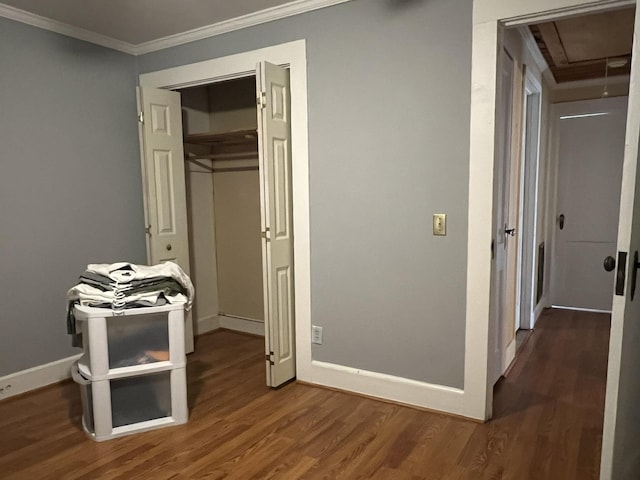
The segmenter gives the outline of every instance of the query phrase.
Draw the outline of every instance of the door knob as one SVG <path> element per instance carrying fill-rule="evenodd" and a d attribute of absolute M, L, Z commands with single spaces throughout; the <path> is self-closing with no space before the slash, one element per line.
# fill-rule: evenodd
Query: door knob
<path fill-rule="evenodd" d="M 171 251 L 172 250 L 172 246 L 171 244 L 167 244 L 166 249 L 167 251 Z"/>
<path fill-rule="evenodd" d="M 562 230 L 563 230 L 565 221 L 565 217 L 564 214 L 560 214 L 558 218 L 559 229 Z"/>
<path fill-rule="evenodd" d="M 607 256 L 604 260 L 604 269 L 609 272 L 615 269 L 616 263 L 615 259 L 611 256 Z"/>

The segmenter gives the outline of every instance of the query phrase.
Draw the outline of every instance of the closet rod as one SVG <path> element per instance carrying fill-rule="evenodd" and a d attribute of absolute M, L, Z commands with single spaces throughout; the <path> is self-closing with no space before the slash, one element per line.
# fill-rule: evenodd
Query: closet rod
<path fill-rule="evenodd" d="M 200 172 L 203 173 L 209 173 L 213 172 L 213 167 L 209 165 L 207 165 L 201 162 L 199 162 L 197 158 L 187 158 L 186 160 L 206 170 L 208 172 Z"/>
<path fill-rule="evenodd" d="M 254 151 L 249 152 L 242 152 L 222 154 L 194 154 L 189 151 L 187 159 L 203 159 L 224 161 L 231 160 L 240 159 L 258 156 L 258 152 Z"/>
<path fill-rule="evenodd" d="M 212 172 L 216 173 L 217 172 L 233 172 L 248 171 L 252 171 L 259 170 L 259 166 L 248 166 L 246 167 L 232 167 L 218 168 L 214 168 L 213 167 Z"/>
<path fill-rule="evenodd" d="M 204 173 L 227 172 L 246 171 L 259 170 L 259 166 L 232 167 L 223 167 L 213 168 L 200 162 L 195 159 L 190 158 L 188 161 L 204 169 L 204 171 L 192 171 L 189 173 Z"/>
<path fill-rule="evenodd" d="M 235 167 L 219 168 L 215 168 L 210 170 L 208 169 L 205 171 L 190 171 L 189 173 L 191 174 L 204 173 L 208 174 L 215 173 L 238 172 L 245 171 L 255 171 L 259 170 L 259 167 L 256 166 L 252 167 Z"/>

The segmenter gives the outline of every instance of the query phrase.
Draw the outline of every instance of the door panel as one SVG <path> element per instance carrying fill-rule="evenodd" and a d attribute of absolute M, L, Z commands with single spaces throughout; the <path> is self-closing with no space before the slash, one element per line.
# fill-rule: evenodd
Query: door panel
<path fill-rule="evenodd" d="M 624 154 L 627 97 L 618 97 L 562 104 L 557 107 L 558 161 L 558 182 L 556 218 L 564 214 L 564 225 L 562 229 L 557 221 L 555 228 L 555 246 L 551 295 L 552 305 L 610 311 L 611 307 L 611 288 L 614 272 L 606 272 L 603 267 L 603 260 L 607 255 L 615 256 L 621 180 Z M 599 114 L 593 117 L 579 115 Z"/>
<path fill-rule="evenodd" d="M 500 95 L 496 123 L 497 140 L 496 138 L 497 154 L 494 193 L 497 212 L 494 228 L 494 257 L 495 261 L 492 280 L 493 284 L 493 302 L 492 309 L 495 320 L 495 332 L 492 375 L 491 382 L 495 383 L 505 371 L 509 361 L 506 355 L 508 345 L 512 336 L 511 328 L 507 326 L 509 315 L 507 310 L 509 285 L 509 260 L 512 238 L 505 235 L 505 228 L 509 226 L 511 187 L 512 130 L 514 83 L 514 63 L 511 57 L 503 50 L 500 61 L 501 69 L 499 88 Z"/>
<path fill-rule="evenodd" d="M 261 100 L 258 114 L 259 162 L 260 160 L 262 215 L 264 272 L 265 326 L 267 365 L 267 381 L 270 386 L 277 386 L 295 377 L 293 263 L 290 122 L 289 73 L 286 69 L 262 61 L 258 66 L 258 96 Z"/>
<path fill-rule="evenodd" d="M 145 193 L 146 218 L 148 223 L 148 260 L 152 265 L 166 261 L 174 261 L 189 275 L 189 259 L 185 177 L 180 93 L 139 86 L 138 95 L 144 122 L 140 125 L 144 189 Z M 191 312 L 188 311 L 185 328 L 185 347 L 187 352 L 193 352 L 193 330 Z"/>
<path fill-rule="evenodd" d="M 633 55 L 631 71 L 629 103 L 623 167 L 617 246 L 618 252 L 628 252 L 627 278 L 624 296 L 614 295 L 613 303 L 602 448 L 601 479 L 630 480 L 640 478 L 640 450 L 637 445 L 640 434 L 640 376 L 637 371 L 640 360 L 640 292 L 636 291 L 633 301 L 631 297 L 630 278 L 635 267 L 633 263 L 634 252 L 640 249 L 640 199 L 636 192 L 640 192 L 640 172 L 638 168 L 638 142 L 640 134 L 640 65 L 638 28 L 640 24 L 640 9 L 636 9 L 635 23 L 636 27 L 633 43 Z"/>

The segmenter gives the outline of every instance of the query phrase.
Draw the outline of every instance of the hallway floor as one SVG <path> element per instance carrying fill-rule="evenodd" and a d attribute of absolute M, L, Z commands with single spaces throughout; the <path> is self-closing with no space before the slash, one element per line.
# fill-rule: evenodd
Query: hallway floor
<path fill-rule="evenodd" d="M 609 326 L 608 315 L 555 310 L 546 310 L 508 375 L 496 385 L 495 418 L 484 426 L 475 422 L 295 383 L 273 391 L 264 386 L 264 340 L 227 331 L 214 332 L 197 338 L 197 352 L 189 357 L 188 371 L 190 423 L 100 443 L 87 439 L 80 427 L 81 408 L 78 387 L 70 381 L 0 402 L 0 470 L 3 479 L 154 479 L 300 479 L 304 478 L 397 480 L 442 479 L 586 480 L 598 478 L 603 415 Z"/>

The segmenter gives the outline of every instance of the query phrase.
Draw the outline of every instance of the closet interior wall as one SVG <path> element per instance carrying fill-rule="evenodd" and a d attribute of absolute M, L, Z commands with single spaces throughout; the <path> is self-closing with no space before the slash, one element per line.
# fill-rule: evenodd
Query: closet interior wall
<path fill-rule="evenodd" d="M 188 203 L 191 272 L 196 289 L 195 316 L 197 325 L 208 325 L 220 315 L 264 322 L 261 239 L 260 232 L 260 195 L 256 129 L 255 76 L 235 80 L 181 90 Z M 246 133 L 228 143 L 224 134 L 246 130 Z M 194 140 L 193 136 L 207 135 L 215 135 L 215 140 Z M 221 320 L 221 326 L 228 326 Z"/>

